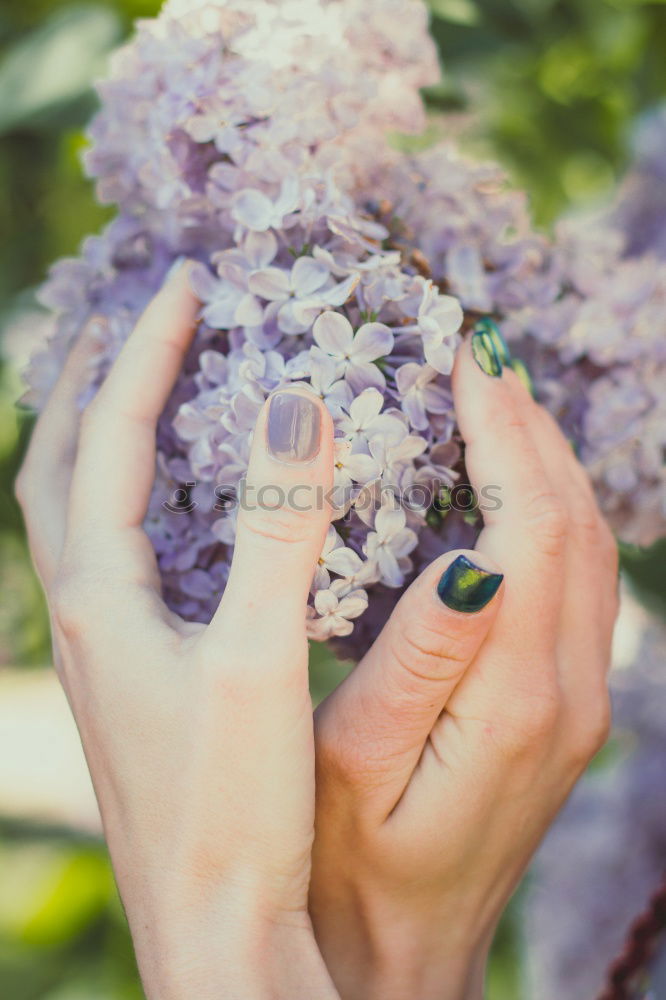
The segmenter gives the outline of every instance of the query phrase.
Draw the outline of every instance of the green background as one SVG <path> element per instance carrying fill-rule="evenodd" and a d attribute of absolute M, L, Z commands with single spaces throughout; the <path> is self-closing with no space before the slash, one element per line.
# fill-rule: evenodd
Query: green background
<path fill-rule="evenodd" d="M 433 116 L 447 111 L 449 124 L 471 151 L 498 158 L 530 193 L 537 223 L 546 228 L 560 213 L 607 199 L 628 161 L 630 126 L 640 112 L 661 100 L 666 92 L 666 3 L 612 0 L 431 0 L 433 33 L 442 54 L 443 83 L 426 94 Z M 82 178 L 78 157 L 85 143 L 82 130 L 96 103 L 88 85 L 102 71 L 107 51 L 130 31 L 134 17 L 154 14 L 160 5 L 152 0 L 121 0 L 91 4 L 54 3 L 47 0 L 2 0 L 0 18 L 0 326 L 5 327 L 32 302 L 31 289 L 41 281 L 51 260 L 74 252 L 82 236 L 99 228 L 109 213 L 95 205 L 89 184 Z M 5 1000 L 117 1000 L 141 997 L 125 923 L 101 843 L 65 830 L 49 829 L 0 817 L 0 996 Z M 49 662 L 48 628 L 42 600 L 30 564 L 12 487 L 31 421 L 14 413 L 14 401 L 21 392 L 17 373 L 0 361 L 0 561 L 4 578 L 0 615 L 0 665 L 37 669 Z M 494 950 L 489 989 L 490 1000 L 519 1000 L 518 901 L 508 912 Z M 661 611 L 665 594 L 657 577 L 665 555 L 626 551 L 624 561 L 648 602 Z M 323 651 L 315 650 L 312 663 L 313 693 L 320 697 L 338 671 Z M 431 133 L 442 131 L 434 116 Z"/>

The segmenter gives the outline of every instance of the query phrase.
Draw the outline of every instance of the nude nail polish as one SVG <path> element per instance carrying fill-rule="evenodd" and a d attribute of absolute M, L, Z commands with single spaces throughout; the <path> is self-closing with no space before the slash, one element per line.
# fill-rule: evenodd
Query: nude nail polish
<path fill-rule="evenodd" d="M 269 453 L 278 460 L 290 464 L 295 464 L 312 461 L 320 450 L 321 416 L 319 407 L 315 401 L 300 393 L 285 390 L 275 393 L 270 400 L 267 424 L 267 445 Z"/>

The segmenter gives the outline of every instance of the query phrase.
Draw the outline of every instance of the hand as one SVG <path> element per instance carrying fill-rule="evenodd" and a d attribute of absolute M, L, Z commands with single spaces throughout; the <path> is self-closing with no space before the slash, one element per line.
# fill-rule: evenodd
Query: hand
<path fill-rule="evenodd" d="M 310 909 L 324 959 L 344 1000 L 477 1000 L 483 996 L 484 965 L 497 921 L 533 852 L 580 773 L 606 738 L 609 716 L 606 672 L 617 605 L 617 557 L 614 539 L 598 511 L 586 475 L 551 418 L 530 397 L 513 372 L 496 363 L 483 374 L 467 341 L 457 356 L 453 382 L 456 408 L 466 447 L 466 463 L 474 487 L 501 486 L 501 509 L 486 512 L 476 552 L 450 552 L 433 563 L 402 597 L 384 631 L 358 667 L 316 712 L 317 812 Z M 475 341 L 475 356 L 482 355 L 488 343 Z M 460 556 L 481 568 L 476 573 Z"/>
<path fill-rule="evenodd" d="M 305 608 L 310 584 L 330 518 L 325 506 L 307 503 L 307 490 L 327 489 L 332 475 L 332 426 L 326 409 L 309 393 L 297 390 L 275 394 L 260 413 L 247 475 L 248 487 L 299 485 L 298 507 L 240 510 L 233 566 L 223 600 L 209 627 L 186 624 L 163 605 L 155 556 L 142 527 L 154 478 L 156 425 L 177 376 L 194 331 L 199 305 L 189 290 L 187 265 L 169 280 L 138 323 L 95 399 L 80 417 L 77 400 L 96 346 L 89 333 L 79 339 L 37 425 L 16 489 L 26 517 L 32 553 L 49 601 L 56 665 L 76 719 L 96 791 L 120 893 L 125 906 L 147 995 L 162 1000 L 173 998 L 325 998 L 336 996 L 313 940 L 306 904 L 314 817 L 313 721 L 308 686 Z"/>

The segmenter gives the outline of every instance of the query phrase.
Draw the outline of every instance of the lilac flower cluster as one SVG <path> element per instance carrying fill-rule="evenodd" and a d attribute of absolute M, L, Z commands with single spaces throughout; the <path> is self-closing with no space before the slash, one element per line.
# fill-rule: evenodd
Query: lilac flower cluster
<path fill-rule="evenodd" d="M 648 252 L 654 253 L 662 260 L 666 259 L 666 102 L 641 116 L 632 136 L 633 162 L 621 186 L 610 216 L 610 222 L 625 234 L 625 252 L 631 256 L 639 256 Z"/>
<path fill-rule="evenodd" d="M 215 487 L 235 488 L 244 476 L 256 417 L 268 393 L 289 383 L 304 383 L 327 403 L 336 428 L 336 509 L 313 582 L 307 633 L 318 640 L 353 636 L 352 652 L 361 652 L 386 618 L 400 588 L 437 553 L 474 540 L 473 518 L 433 505 L 409 505 L 390 499 L 419 484 L 433 493 L 466 480 L 448 379 L 460 337 L 481 314 L 492 313 L 532 359 L 538 388 L 580 446 L 612 512 L 616 489 L 624 489 L 617 524 L 643 527 L 659 486 L 652 453 L 660 434 L 644 374 L 664 372 L 648 326 L 663 301 L 663 276 L 623 278 L 611 306 L 605 300 L 617 256 L 591 269 L 586 251 L 574 267 L 568 247 L 560 250 L 532 230 L 523 195 L 510 191 L 498 167 L 469 163 L 447 145 L 410 159 L 385 140 L 389 130 L 421 131 L 425 119 L 418 88 L 437 79 L 437 61 L 422 0 L 177 0 L 169 0 L 158 19 L 140 24 L 136 38 L 116 55 L 109 78 L 100 85 L 102 108 L 92 123 L 85 166 L 96 181 L 99 200 L 117 204 L 118 215 L 102 234 L 85 240 L 80 258 L 56 264 L 40 300 L 54 312 L 54 336 L 31 364 L 27 402 L 40 406 L 72 341 L 92 318 L 101 328 L 105 349 L 92 393 L 175 258 L 186 255 L 199 261 L 192 278 L 202 304 L 201 322 L 183 373 L 158 429 L 157 478 L 145 526 L 157 551 L 166 601 L 189 619 L 209 620 L 225 585 L 234 545 L 236 510 L 216 510 Z M 611 425 L 596 415 L 610 412 L 618 426 L 630 409 L 640 444 L 629 446 L 619 468 L 607 469 L 616 442 Z M 588 300 L 600 304 L 620 325 L 606 344 L 592 322 L 582 327 Z M 182 484 L 190 484 L 194 508 L 186 515 L 163 506 Z M 637 404 L 631 374 L 646 398 Z"/>
<path fill-rule="evenodd" d="M 588 773 L 576 788 L 541 849 L 534 864 L 524 912 L 528 982 L 527 995 L 546 1000 L 586 1000 L 599 994 L 610 963 L 620 954 L 630 923 L 642 911 L 662 880 L 666 853 L 666 798 L 663 794 L 663 776 L 666 765 L 666 735 L 663 723 L 666 706 L 666 672 L 664 668 L 665 628 L 655 622 L 646 629 L 632 667 L 616 671 L 613 681 L 614 728 L 611 746 L 612 762 Z"/>
<path fill-rule="evenodd" d="M 613 219 L 575 219 L 559 222 L 553 241 L 533 232 L 524 195 L 507 188 L 506 179 L 497 166 L 473 163 L 461 158 L 455 147 L 443 144 L 411 160 L 387 165 L 382 187 L 390 195 L 394 213 L 408 224 L 397 238 L 421 251 L 438 286 L 457 297 L 468 315 L 491 313 L 500 319 L 503 333 L 519 357 L 528 363 L 538 398 L 551 410 L 574 444 L 594 482 L 602 508 L 620 535 L 628 541 L 647 545 L 665 532 L 666 520 L 666 468 L 663 457 L 666 446 L 666 264 L 653 251 L 637 258 L 629 254 L 624 232 L 612 225 Z M 666 197 L 666 173 L 658 196 Z"/>

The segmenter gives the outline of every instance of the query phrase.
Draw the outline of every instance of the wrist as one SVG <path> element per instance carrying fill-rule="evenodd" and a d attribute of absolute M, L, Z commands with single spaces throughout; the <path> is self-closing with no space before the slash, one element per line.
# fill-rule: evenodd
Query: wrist
<path fill-rule="evenodd" d="M 310 931 L 282 928 L 254 936 L 248 941 L 237 934 L 223 932 L 213 933 L 207 928 L 205 934 L 193 936 L 188 929 L 189 940 L 167 954 L 160 950 L 143 955 L 140 970 L 147 1000 L 222 1000 L 306 1000 L 340 1000 Z"/>
<path fill-rule="evenodd" d="M 339 1000 L 316 944 L 311 928 L 299 920 L 293 926 L 269 923 L 247 929 L 245 915 L 239 915 L 237 920 L 217 919 L 203 915 L 173 924 L 168 934 L 163 931 L 158 935 L 135 935 L 137 958 L 147 1000 L 221 1000 L 298 1000 Z"/>
<path fill-rule="evenodd" d="M 423 1000 L 483 1000 L 487 957 L 485 953 L 453 949 L 443 936 L 437 947 L 424 947 L 422 942 L 416 942 L 413 948 L 396 948 L 391 955 L 384 952 L 368 952 L 354 960 L 346 956 L 334 963 L 330 963 L 329 956 L 325 953 L 334 982 L 344 1000 L 404 1000 L 405 996 Z"/>
<path fill-rule="evenodd" d="M 371 901 L 367 896 L 343 906 L 338 896 L 337 907 L 313 907 L 316 935 L 321 952 L 342 1000 L 403 1000 L 407 996 L 419 1000 L 483 1000 L 486 967 L 493 931 L 463 917 L 463 908 L 442 910 L 425 904 L 409 915 L 404 899 L 380 903 L 376 895 Z"/>
<path fill-rule="evenodd" d="M 483 1000 L 486 962 L 485 957 L 458 952 L 451 952 L 444 941 L 441 950 L 436 953 L 420 950 L 403 962 L 397 953 L 391 960 L 376 960 L 368 965 L 363 974 L 362 989 L 356 994 L 341 994 L 346 1000 L 380 1000 L 401 1000 L 407 996 L 425 1000 Z"/>

